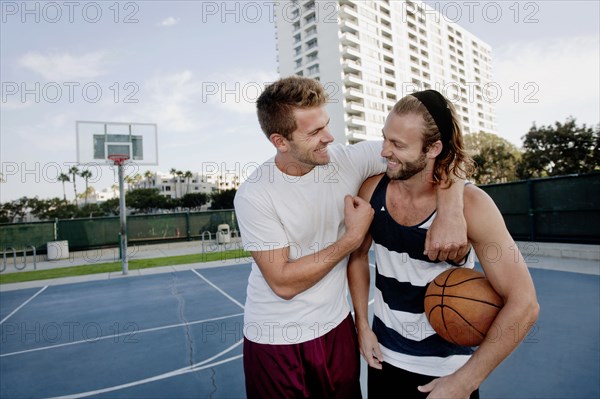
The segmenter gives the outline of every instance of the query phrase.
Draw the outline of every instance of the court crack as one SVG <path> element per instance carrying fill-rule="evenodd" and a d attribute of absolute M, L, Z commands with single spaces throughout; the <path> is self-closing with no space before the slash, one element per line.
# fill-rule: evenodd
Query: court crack
<path fill-rule="evenodd" d="M 172 276 L 171 292 L 173 296 L 177 299 L 178 304 L 177 311 L 178 319 L 184 326 L 186 344 L 187 352 L 187 361 L 190 367 L 194 365 L 194 341 L 192 332 L 188 321 L 185 317 L 185 300 L 182 294 L 184 290 L 180 290 L 177 285 L 177 278 L 174 273 Z"/>
<path fill-rule="evenodd" d="M 211 372 L 211 382 L 213 387 L 213 391 L 210 393 L 209 398 L 210 399 L 212 399 L 214 394 L 216 394 L 217 390 L 216 378 L 216 373 L 215 368 L 212 367 L 210 368 Z"/>

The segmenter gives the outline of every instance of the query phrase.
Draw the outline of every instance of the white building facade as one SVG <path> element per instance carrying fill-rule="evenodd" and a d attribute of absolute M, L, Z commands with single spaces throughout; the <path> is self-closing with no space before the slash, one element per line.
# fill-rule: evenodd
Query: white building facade
<path fill-rule="evenodd" d="M 158 189 L 161 195 L 172 198 L 180 198 L 187 194 L 202 193 L 209 194 L 220 191 L 238 188 L 240 183 L 238 177 L 228 173 L 204 175 L 199 173 L 192 173 L 188 175 L 178 175 L 169 173 L 165 173 L 159 172 L 147 174 L 144 178 L 134 183 L 131 188 L 154 188 Z"/>
<path fill-rule="evenodd" d="M 497 83 L 492 82 L 491 51 L 490 46 L 424 3 L 415 1 L 362 0 L 356 1 L 342 0 L 336 1 L 320 0 L 292 1 L 275 2 L 275 14 L 279 72 L 281 76 L 299 75 L 319 79 L 331 97 L 326 109 L 331 117 L 330 127 L 337 142 L 355 142 L 380 138 L 385 118 L 395 103 L 402 97 L 415 91 L 430 89 L 438 90 L 453 102 L 461 119 L 465 133 L 484 132 L 497 134 L 494 104 L 499 98 Z"/>

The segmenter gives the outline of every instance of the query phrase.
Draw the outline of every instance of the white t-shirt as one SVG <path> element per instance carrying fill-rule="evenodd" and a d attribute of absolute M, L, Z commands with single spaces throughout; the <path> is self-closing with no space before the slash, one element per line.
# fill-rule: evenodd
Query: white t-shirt
<path fill-rule="evenodd" d="M 331 160 L 329 164 L 315 167 L 312 171 L 302 176 L 292 176 L 285 174 L 278 169 L 273 158 L 264 163 L 240 186 L 235 198 L 235 209 L 244 247 L 247 251 L 265 251 L 289 246 L 291 260 L 307 255 L 314 254 L 338 240 L 344 232 L 344 195 L 356 195 L 363 181 L 368 177 L 385 171 L 386 164 L 380 156 L 381 142 L 370 141 L 347 146 L 334 144 L 328 147 Z M 253 262 L 248 284 L 244 318 L 244 336 L 250 341 L 267 344 L 294 344 L 308 341 L 322 336 L 342 322 L 350 311 L 347 296 L 347 256 L 333 268 L 325 277 L 312 287 L 289 300 L 282 299 L 271 290 L 257 265 Z"/>

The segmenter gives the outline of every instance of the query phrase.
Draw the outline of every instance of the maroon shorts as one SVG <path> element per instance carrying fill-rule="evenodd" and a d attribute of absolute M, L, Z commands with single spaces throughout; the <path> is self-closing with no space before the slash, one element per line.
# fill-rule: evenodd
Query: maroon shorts
<path fill-rule="evenodd" d="M 260 344 L 244 339 L 243 357 L 247 398 L 251 399 L 258 398 L 361 398 L 359 375 L 360 371 L 360 361 L 356 331 L 350 314 L 342 323 L 323 336 L 303 343 L 280 345 Z"/>

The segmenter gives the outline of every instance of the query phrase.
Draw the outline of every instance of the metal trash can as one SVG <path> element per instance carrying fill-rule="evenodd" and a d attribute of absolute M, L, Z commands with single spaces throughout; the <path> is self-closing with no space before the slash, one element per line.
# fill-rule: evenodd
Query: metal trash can
<path fill-rule="evenodd" d="M 230 226 L 227 224 L 220 224 L 219 226 L 218 224 L 217 235 L 217 244 L 221 244 L 230 243 L 231 241 L 231 237 Z"/>

